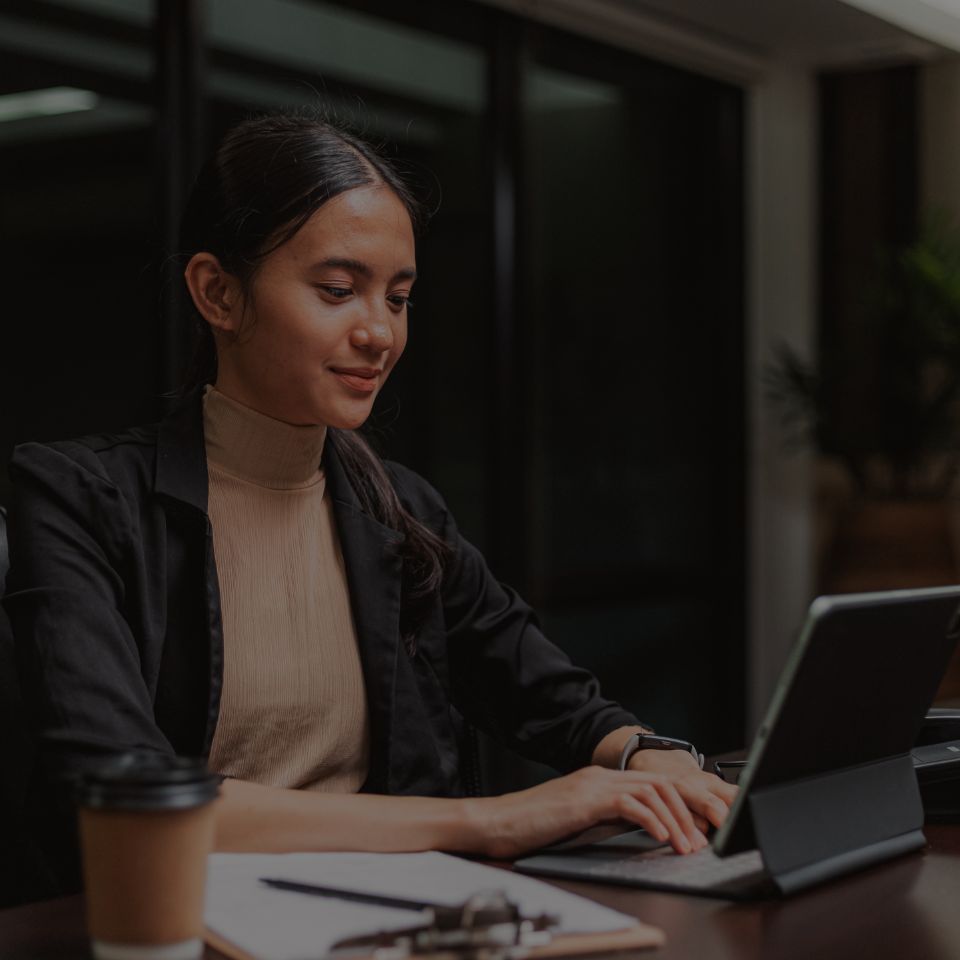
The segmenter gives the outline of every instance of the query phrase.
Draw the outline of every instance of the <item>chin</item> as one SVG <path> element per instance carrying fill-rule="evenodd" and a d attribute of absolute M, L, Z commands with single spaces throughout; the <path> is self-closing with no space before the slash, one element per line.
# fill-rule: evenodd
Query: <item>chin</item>
<path fill-rule="evenodd" d="M 361 410 L 351 411 L 338 410 L 334 411 L 326 411 L 326 416 L 322 416 L 319 421 L 334 429 L 353 430 L 360 428 L 370 416 L 372 404 Z"/>
<path fill-rule="evenodd" d="M 367 418 L 363 418 L 349 419 L 345 418 L 335 420 L 327 424 L 328 427 L 343 430 L 356 430 L 363 426 Z"/>

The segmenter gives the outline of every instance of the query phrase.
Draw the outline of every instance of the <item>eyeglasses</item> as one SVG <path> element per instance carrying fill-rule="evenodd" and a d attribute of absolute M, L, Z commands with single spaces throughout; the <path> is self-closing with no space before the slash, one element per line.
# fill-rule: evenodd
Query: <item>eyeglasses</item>
<path fill-rule="evenodd" d="M 746 766 L 746 761 L 715 761 L 713 765 L 714 771 L 725 782 L 737 785 L 741 777 Z"/>

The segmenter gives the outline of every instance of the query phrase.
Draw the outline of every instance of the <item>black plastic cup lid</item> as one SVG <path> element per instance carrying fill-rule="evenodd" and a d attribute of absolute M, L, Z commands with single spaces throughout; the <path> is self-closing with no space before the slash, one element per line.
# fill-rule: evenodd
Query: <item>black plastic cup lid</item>
<path fill-rule="evenodd" d="M 209 772 L 203 760 L 190 758 L 170 757 L 144 752 L 131 752 L 113 756 L 87 771 L 79 778 L 76 788 L 77 801 L 83 807 L 108 810 L 165 811 L 188 809 L 204 805 L 217 797 L 221 778 Z"/>

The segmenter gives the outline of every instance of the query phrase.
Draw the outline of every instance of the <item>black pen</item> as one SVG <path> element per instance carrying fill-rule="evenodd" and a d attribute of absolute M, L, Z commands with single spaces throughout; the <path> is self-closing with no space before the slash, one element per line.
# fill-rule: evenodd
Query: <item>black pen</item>
<path fill-rule="evenodd" d="M 301 882 L 274 878 L 260 878 L 260 882 L 272 888 L 366 904 L 416 911 L 443 909 L 443 905 L 434 903 L 375 894 L 344 890 Z"/>

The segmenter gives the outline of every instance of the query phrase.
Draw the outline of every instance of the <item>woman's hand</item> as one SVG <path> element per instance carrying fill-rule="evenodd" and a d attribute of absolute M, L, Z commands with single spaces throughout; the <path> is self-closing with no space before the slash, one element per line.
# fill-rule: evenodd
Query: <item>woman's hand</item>
<path fill-rule="evenodd" d="M 484 838 L 482 853 L 495 858 L 509 858 L 567 837 L 600 822 L 624 819 L 644 828 L 656 839 L 667 841 L 680 853 L 688 853 L 706 846 L 706 838 L 695 822 L 688 804 L 669 777 L 660 773 L 610 770 L 597 766 L 591 766 L 529 789 L 496 797 L 464 801 L 477 834 Z M 696 784 L 684 782 L 684 787 L 691 796 L 697 793 Z"/>
<path fill-rule="evenodd" d="M 665 750 L 644 749 L 633 753 L 627 768 L 638 772 L 659 774 L 673 785 L 694 817 L 694 822 L 701 831 L 706 831 L 710 825 L 718 827 L 722 824 L 738 791 L 738 787 L 726 783 L 715 775 L 701 770 L 691 754 L 681 750 Z M 613 769 L 618 767 L 622 750 L 633 733 L 644 732 L 642 727 L 620 727 L 603 738 L 594 750 L 593 763 Z"/>
<path fill-rule="evenodd" d="M 640 773 L 657 774 L 664 778 L 674 787 L 688 809 L 693 812 L 695 824 L 702 830 L 707 830 L 708 824 L 718 827 L 723 823 L 738 792 L 738 786 L 726 783 L 714 774 L 702 771 L 690 753 L 681 751 L 648 750 L 635 752 L 629 763 L 629 769 Z"/>

